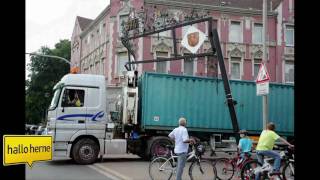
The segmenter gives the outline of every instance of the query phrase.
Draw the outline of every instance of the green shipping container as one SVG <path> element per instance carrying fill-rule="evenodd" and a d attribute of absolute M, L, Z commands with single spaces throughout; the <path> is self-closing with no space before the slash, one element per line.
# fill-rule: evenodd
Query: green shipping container
<path fill-rule="evenodd" d="M 223 81 L 220 79 L 174 75 L 145 72 L 139 81 L 140 93 L 141 125 L 143 129 L 166 130 L 170 130 L 177 126 L 179 117 L 184 116 L 187 120 L 187 127 L 189 131 L 222 132 L 228 133 L 233 131 L 228 107 L 226 103 Z M 233 97 L 237 102 L 235 108 L 240 129 L 245 129 L 252 133 L 260 134 L 262 127 L 262 97 L 256 95 L 256 83 L 247 81 L 238 81 L 230 80 L 230 84 Z M 276 131 L 282 135 L 293 135 L 294 127 L 294 86 L 290 85 L 276 84 L 270 83 L 269 92 L 269 119 L 276 124 Z"/>

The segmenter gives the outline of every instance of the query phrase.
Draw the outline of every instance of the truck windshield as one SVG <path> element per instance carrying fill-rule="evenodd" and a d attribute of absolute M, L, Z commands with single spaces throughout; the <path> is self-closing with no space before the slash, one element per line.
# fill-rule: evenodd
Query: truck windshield
<path fill-rule="evenodd" d="M 50 105 L 49 110 L 55 109 L 55 108 L 57 105 L 59 98 L 61 90 L 61 88 L 57 88 L 55 91 L 55 92 Z"/>

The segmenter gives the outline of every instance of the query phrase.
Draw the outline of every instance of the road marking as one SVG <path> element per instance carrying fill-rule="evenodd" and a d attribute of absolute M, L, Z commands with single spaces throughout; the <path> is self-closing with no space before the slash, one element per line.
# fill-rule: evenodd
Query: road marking
<path fill-rule="evenodd" d="M 96 163 L 96 164 L 93 165 L 97 166 L 102 169 L 107 171 L 111 174 L 120 178 L 124 180 L 133 180 L 133 179 L 122 174 L 118 173 L 118 172 L 106 167 L 101 164 Z"/>
<path fill-rule="evenodd" d="M 116 171 L 113 170 L 102 165 L 100 164 L 96 163 L 92 165 L 89 166 L 92 166 L 98 170 L 103 172 L 105 176 L 106 175 L 110 175 L 116 178 L 116 179 L 127 180 L 133 180 L 132 178 L 125 176 L 121 174 Z"/>
<path fill-rule="evenodd" d="M 104 171 L 99 168 L 98 168 L 93 165 L 88 165 L 86 166 L 94 170 L 107 177 L 112 179 L 113 180 L 122 180 L 120 179 L 119 178 L 107 173 L 107 172 Z"/>

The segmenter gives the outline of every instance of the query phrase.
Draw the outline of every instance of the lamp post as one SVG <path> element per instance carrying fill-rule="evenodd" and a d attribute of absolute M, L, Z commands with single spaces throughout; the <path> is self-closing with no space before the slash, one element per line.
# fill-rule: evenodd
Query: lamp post
<path fill-rule="evenodd" d="M 29 54 L 31 56 L 33 55 L 45 57 L 53 58 L 62 60 L 70 65 L 70 73 L 75 74 L 79 72 L 80 70 L 79 71 L 79 67 L 75 66 L 73 68 L 72 65 L 69 60 L 66 59 L 62 57 L 50 55 L 46 55 L 33 53 L 26 53 L 24 54 Z"/>
<path fill-rule="evenodd" d="M 48 55 L 39 54 L 33 53 L 26 53 L 24 54 L 29 54 L 31 57 L 33 55 L 45 57 L 54 58 L 62 60 L 67 63 L 71 66 L 71 65 L 70 61 L 64 58 L 58 56 Z"/>
<path fill-rule="evenodd" d="M 263 34 L 262 38 L 263 42 L 263 57 L 262 62 L 265 64 L 267 64 L 267 23 L 268 25 L 267 16 L 267 0 L 263 0 Z M 263 95 L 262 99 L 263 119 L 263 129 L 267 129 L 266 128 L 268 121 L 268 95 L 266 94 L 267 95 Z"/>

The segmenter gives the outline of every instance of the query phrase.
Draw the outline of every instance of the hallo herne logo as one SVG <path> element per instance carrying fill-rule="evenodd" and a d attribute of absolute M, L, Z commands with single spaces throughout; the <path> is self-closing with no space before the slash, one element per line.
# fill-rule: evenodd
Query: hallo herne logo
<path fill-rule="evenodd" d="M 189 46 L 194 47 L 199 43 L 199 32 L 195 32 L 188 34 L 187 38 L 188 36 L 188 42 Z"/>

